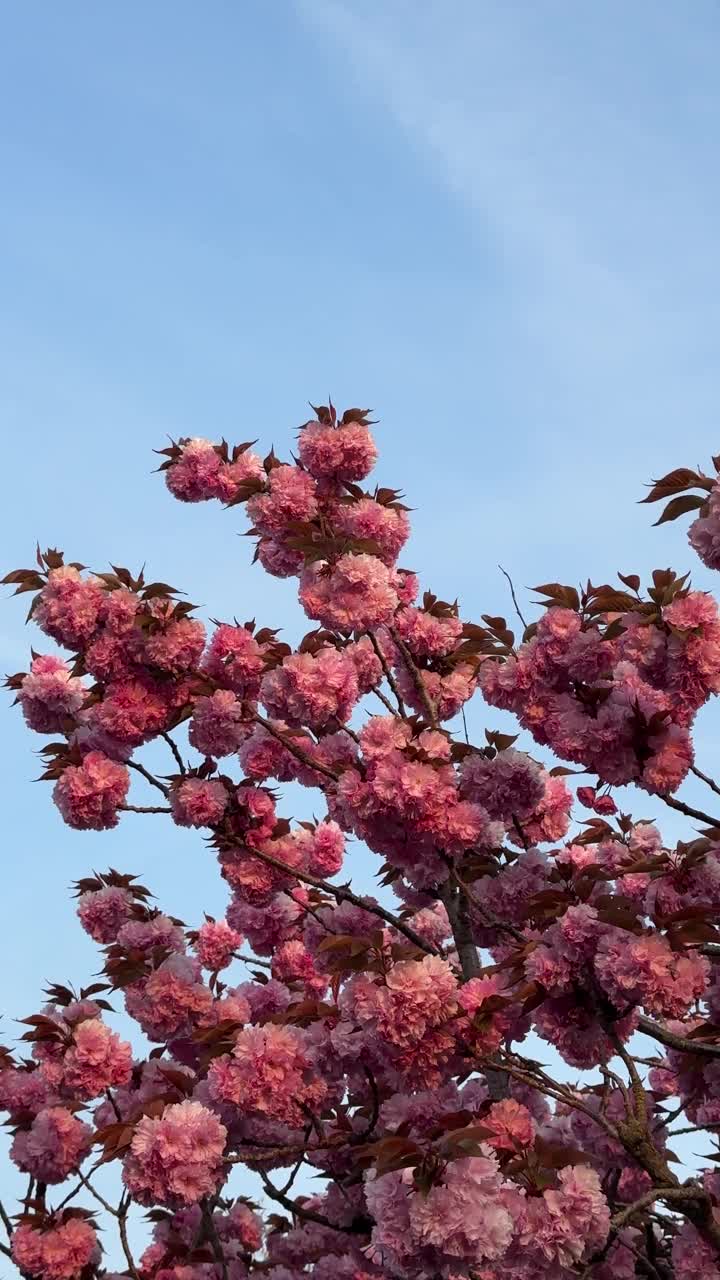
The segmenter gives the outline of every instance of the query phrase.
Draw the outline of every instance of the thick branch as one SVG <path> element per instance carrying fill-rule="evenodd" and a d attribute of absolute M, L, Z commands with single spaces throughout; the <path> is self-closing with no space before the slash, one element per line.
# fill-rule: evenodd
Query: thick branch
<path fill-rule="evenodd" d="M 720 818 L 716 818 L 700 810 L 694 808 L 678 800 L 674 797 L 666 795 L 658 796 L 667 805 L 677 811 L 682 813 L 686 816 L 694 818 L 714 828 L 720 828 Z"/>
<path fill-rule="evenodd" d="M 367 901 L 344 886 L 335 886 L 327 881 L 291 866 L 263 850 L 242 846 L 248 855 L 258 859 L 313 887 L 320 889 L 333 896 L 340 902 L 346 901 L 383 920 L 392 928 L 401 933 L 418 948 L 431 954 L 440 954 L 439 949 L 424 939 L 413 929 L 398 917 L 379 905 Z"/>
<path fill-rule="evenodd" d="M 376 690 L 375 691 L 390 708 L 394 714 L 399 713 L 404 719 L 406 716 L 406 708 L 393 674 L 391 669 L 373 632 L 368 630 L 367 634 L 375 653 L 381 664 L 387 682 L 398 703 L 397 712 L 392 708 L 383 695 Z"/>
<path fill-rule="evenodd" d="M 639 1015 L 638 1020 L 639 1030 L 668 1047 L 688 1053 L 703 1056 L 720 1057 L 720 1045 L 711 1044 L 698 1040 L 690 1040 L 675 1034 L 661 1024 L 655 1022 L 644 1015 Z"/>
<path fill-rule="evenodd" d="M 404 661 L 406 667 L 430 722 L 433 727 L 437 725 L 437 710 L 429 696 L 424 680 L 407 646 L 394 627 L 390 627 L 389 632 Z"/>
<path fill-rule="evenodd" d="M 254 719 L 265 728 L 268 733 L 281 743 L 290 754 L 316 772 L 321 774 L 336 782 L 340 775 L 334 770 L 322 763 L 318 762 L 311 756 L 300 748 L 296 746 L 293 740 L 287 737 L 273 726 L 272 722 L 257 712 L 254 715 Z"/>
<path fill-rule="evenodd" d="M 181 775 L 186 773 L 186 768 L 179 751 L 177 745 L 169 733 L 162 731 L 160 735 L 166 742 L 170 748 Z"/>
<path fill-rule="evenodd" d="M 145 814 L 169 814 L 173 811 L 169 807 L 159 806 L 138 806 L 130 804 L 122 804 L 117 808 L 121 811 Z"/>
<path fill-rule="evenodd" d="M 169 788 L 162 783 L 140 763 L 131 760 L 127 762 L 129 768 L 143 776 L 148 783 L 163 793 L 166 797 L 169 793 Z"/>

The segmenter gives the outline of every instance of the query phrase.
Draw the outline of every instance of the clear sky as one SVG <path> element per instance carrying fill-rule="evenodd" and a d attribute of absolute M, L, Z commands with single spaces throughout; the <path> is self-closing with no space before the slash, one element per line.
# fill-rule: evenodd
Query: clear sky
<path fill-rule="evenodd" d="M 715 0 L 579 3 L 575 0 L 230 0 L 18 5 L 0 0 L 0 420 L 3 430 L 2 570 L 30 562 L 36 539 L 100 569 L 110 562 L 140 566 L 183 589 L 211 616 L 253 617 L 300 635 L 292 584 L 275 582 L 251 566 L 240 513 L 174 504 L 151 467 L 166 435 L 254 438 L 287 453 L 308 400 L 372 406 L 378 413 L 381 482 L 402 486 L 416 512 L 407 562 L 440 595 L 460 598 L 466 617 L 508 609 L 500 560 L 520 585 L 692 565 L 680 526 L 651 530 L 651 510 L 634 505 L 644 482 L 677 464 L 703 464 L 720 448 L 718 171 L 720 16 Z M 32 1010 L 44 978 L 83 980 L 97 964 L 94 949 L 74 925 L 65 886 L 76 876 L 111 864 L 142 873 L 167 908 L 191 922 L 201 907 L 222 912 L 223 891 L 198 838 L 137 817 L 110 834 L 75 835 L 63 827 L 37 774 L 34 742 L 8 707 L 0 736 L 5 871 L 1 906 L 2 1004 L 9 1020 Z M 23 599 L 0 609 L 0 667 L 8 672 L 27 666 Z M 718 716 L 708 710 L 698 726 L 701 757 L 712 768 Z M 355 861 L 369 886 L 373 865 L 358 853 Z M 711 585 L 695 563 L 697 584 Z"/>

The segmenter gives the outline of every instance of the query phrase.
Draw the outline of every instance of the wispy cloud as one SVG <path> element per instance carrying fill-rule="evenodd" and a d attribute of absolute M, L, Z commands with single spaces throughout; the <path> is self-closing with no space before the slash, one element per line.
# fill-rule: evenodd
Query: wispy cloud
<path fill-rule="evenodd" d="M 718 320 L 715 285 L 720 281 L 720 262 L 711 221 L 712 148 L 701 127 L 709 112 L 718 122 L 720 102 L 696 29 L 678 11 L 676 29 L 655 6 L 634 16 L 612 3 L 598 17 L 585 7 L 579 22 L 572 6 L 552 3 L 542 7 L 471 0 L 382 4 L 376 0 L 298 0 L 299 13 L 335 46 L 367 94 L 406 136 L 430 170 L 470 211 L 509 290 L 522 305 L 525 324 L 556 354 L 617 372 L 630 361 L 656 360 L 687 349 L 698 325 Z M 680 79 L 681 92 L 675 111 L 680 127 L 674 134 L 668 104 Z M 650 83 L 642 58 L 655 72 L 658 83 Z"/>

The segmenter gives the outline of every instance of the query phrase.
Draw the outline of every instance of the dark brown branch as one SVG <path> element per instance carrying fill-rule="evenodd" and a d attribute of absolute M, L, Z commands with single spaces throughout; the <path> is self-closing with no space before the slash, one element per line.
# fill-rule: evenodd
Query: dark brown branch
<path fill-rule="evenodd" d="M 118 806 L 119 811 L 131 812 L 145 814 L 169 814 L 173 811 L 169 807 L 159 806 L 138 806 L 130 804 L 122 804 Z"/>
<path fill-rule="evenodd" d="M 123 1251 L 128 1264 L 129 1271 L 134 1280 L 141 1280 L 131 1250 L 127 1234 L 127 1215 L 130 1203 L 130 1196 L 126 1196 L 121 1199 L 117 1212 L 119 1231 Z"/>
<path fill-rule="evenodd" d="M 228 1270 L 227 1263 L 220 1239 L 218 1235 L 210 1205 L 205 1201 L 202 1207 L 202 1218 L 206 1236 L 211 1245 L 214 1257 L 220 1267 L 223 1280 L 228 1280 Z"/>
<path fill-rule="evenodd" d="M 508 582 L 515 611 L 524 629 L 527 630 L 528 625 L 521 611 L 517 600 L 513 582 L 508 572 L 504 569 L 502 565 L 498 564 L 498 568 Z"/>
<path fill-rule="evenodd" d="M 311 1221 L 333 1230 L 352 1233 L 352 1227 L 342 1228 L 334 1224 L 325 1216 L 294 1201 L 276 1188 L 264 1171 L 260 1170 L 260 1176 L 265 1190 L 269 1197 L 280 1204 L 296 1217 L 307 1221 Z"/>
<path fill-rule="evenodd" d="M 391 707 L 393 714 L 400 714 L 404 719 L 406 716 L 406 708 L 393 674 L 391 669 L 373 632 L 368 630 L 367 634 L 376 655 L 381 664 L 385 677 L 390 688 L 397 701 L 398 705 L 397 711 Z M 389 707 L 390 705 L 382 694 L 375 690 L 375 691 Z"/>
<path fill-rule="evenodd" d="M 698 1040 L 690 1040 L 675 1034 L 662 1025 L 641 1014 L 638 1018 L 638 1029 L 668 1047 L 688 1053 L 703 1056 L 720 1057 L 720 1045 L 711 1044 Z"/>
<path fill-rule="evenodd" d="M 442 954 L 435 946 L 424 939 L 406 923 L 378 904 L 370 903 L 343 886 L 335 886 L 327 881 L 291 866 L 260 849 L 242 846 L 247 854 L 260 860 L 292 877 L 332 895 L 339 902 L 345 901 L 383 920 L 391 927 L 401 933 L 418 948 L 430 954 Z"/>
<path fill-rule="evenodd" d="M 691 773 L 706 784 L 714 793 L 720 796 L 720 786 L 708 775 L 703 772 L 697 766 L 693 765 L 689 768 Z"/>
<path fill-rule="evenodd" d="M 500 920 L 478 899 L 473 890 L 461 877 L 455 868 L 453 875 L 460 888 L 476 911 L 482 916 L 487 926 L 508 934 L 521 945 L 525 945 L 527 941 L 522 932 L 510 924 Z"/>
<path fill-rule="evenodd" d="M 177 745 L 169 733 L 162 731 L 160 735 L 166 742 L 170 748 L 179 770 L 181 774 L 186 774 L 186 768 L 179 751 Z"/>
<path fill-rule="evenodd" d="M 404 661 L 406 667 L 430 722 L 434 728 L 437 724 L 437 710 L 429 696 L 422 674 L 416 665 L 408 647 L 399 635 L 395 628 L 389 627 L 389 632 Z"/>
<path fill-rule="evenodd" d="M 671 796 L 663 795 L 657 797 L 662 800 L 665 804 L 677 811 L 682 813 L 686 816 L 694 818 L 714 828 L 720 828 L 720 818 L 716 818 L 700 810 L 694 808 Z"/>
<path fill-rule="evenodd" d="M 131 760 L 127 762 L 129 768 L 143 776 L 148 783 L 163 793 L 166 797 L 169 793 L 169 788 L 162 783 L 140 763 Z"/>
<path fill-rule="evenodd" d="M 286 736 L 275 728 L 272 723 L 256 711 L 253 718 L 265 728 L 267 732 L 282 744 L 289 753 L 314 771 L 329 778 L 335 783 L 340 775 L 334 770 L 322 763 L 316 761 L 307 753 L 295 745 L 294 741 Z"/>
<path fill-rule="evenodd" d="M 7 1232 L 8 1238 L 11 1238 L 13 1230 L 12 1223 L 9 1216 L 6 1211 L 1 1200 L 0 1202 L 0 1218 Z"/>

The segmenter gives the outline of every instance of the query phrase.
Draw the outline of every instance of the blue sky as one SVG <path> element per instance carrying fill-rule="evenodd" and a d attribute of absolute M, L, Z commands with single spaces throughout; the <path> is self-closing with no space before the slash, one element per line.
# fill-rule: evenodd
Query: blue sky
<path fill-rule="evenodd" d="M 201 6 L 180 0 L 97 5 L 72 0 L 63 6 L 0 5 L 0 420 L 3 426 L 2 570 L 28 562 L 37 539 L 94 566 L 147 563 L 153 574 L 182 588 L 212 616 L 255 616 L 296 636 L 302 626 L 291 588 L 252 569 L 239 513 L 173 504 L 151 467 L 166 435 L 253 438 L 287 452 L 308 399 L 372 405 L 379 417 L 380 480 L 404 488 L 416 513 L 407 560 L 440 595 L 460 598 L 467 617 L 508 609 L 500 560 L 520 585 L 692 565 L 680 526 L 652 530 L 649 508 L 635 506 L 644 482 L 675 464 L 703 464 L 719 449 L 720 245 L 717 235 L 720 18 L 712 0 L 674 6 L 643 0 L 580 5 L 571 0 L 330 0 Z M 0 742 L 6 868 L 1 913 L 3 1006 L 9 1019 L 33 1009 L 44 978 L 82 980 L 95 966 L 94 949 L 74 926 L 65 886 L 91 867 L 119 866 L 142 873 L 168 908 L 190 921 L 201 906 L 222 911 L 223 891 L 197 838 L 139 818 L 106 835 L 68 833 L 56 817 L 20 717 L 6 710 Z M 0 666 L 9 672 L 25 667 L 29 642 L 21 600 L 0 610 Z M 718 716 L 708 709 L 697 726 L 702 758 L 712 770 Z M 370 883 L 371 862 L 357 853 L 358 872 Z M 695 581 L 712 585 L 696 564 Z"/>

